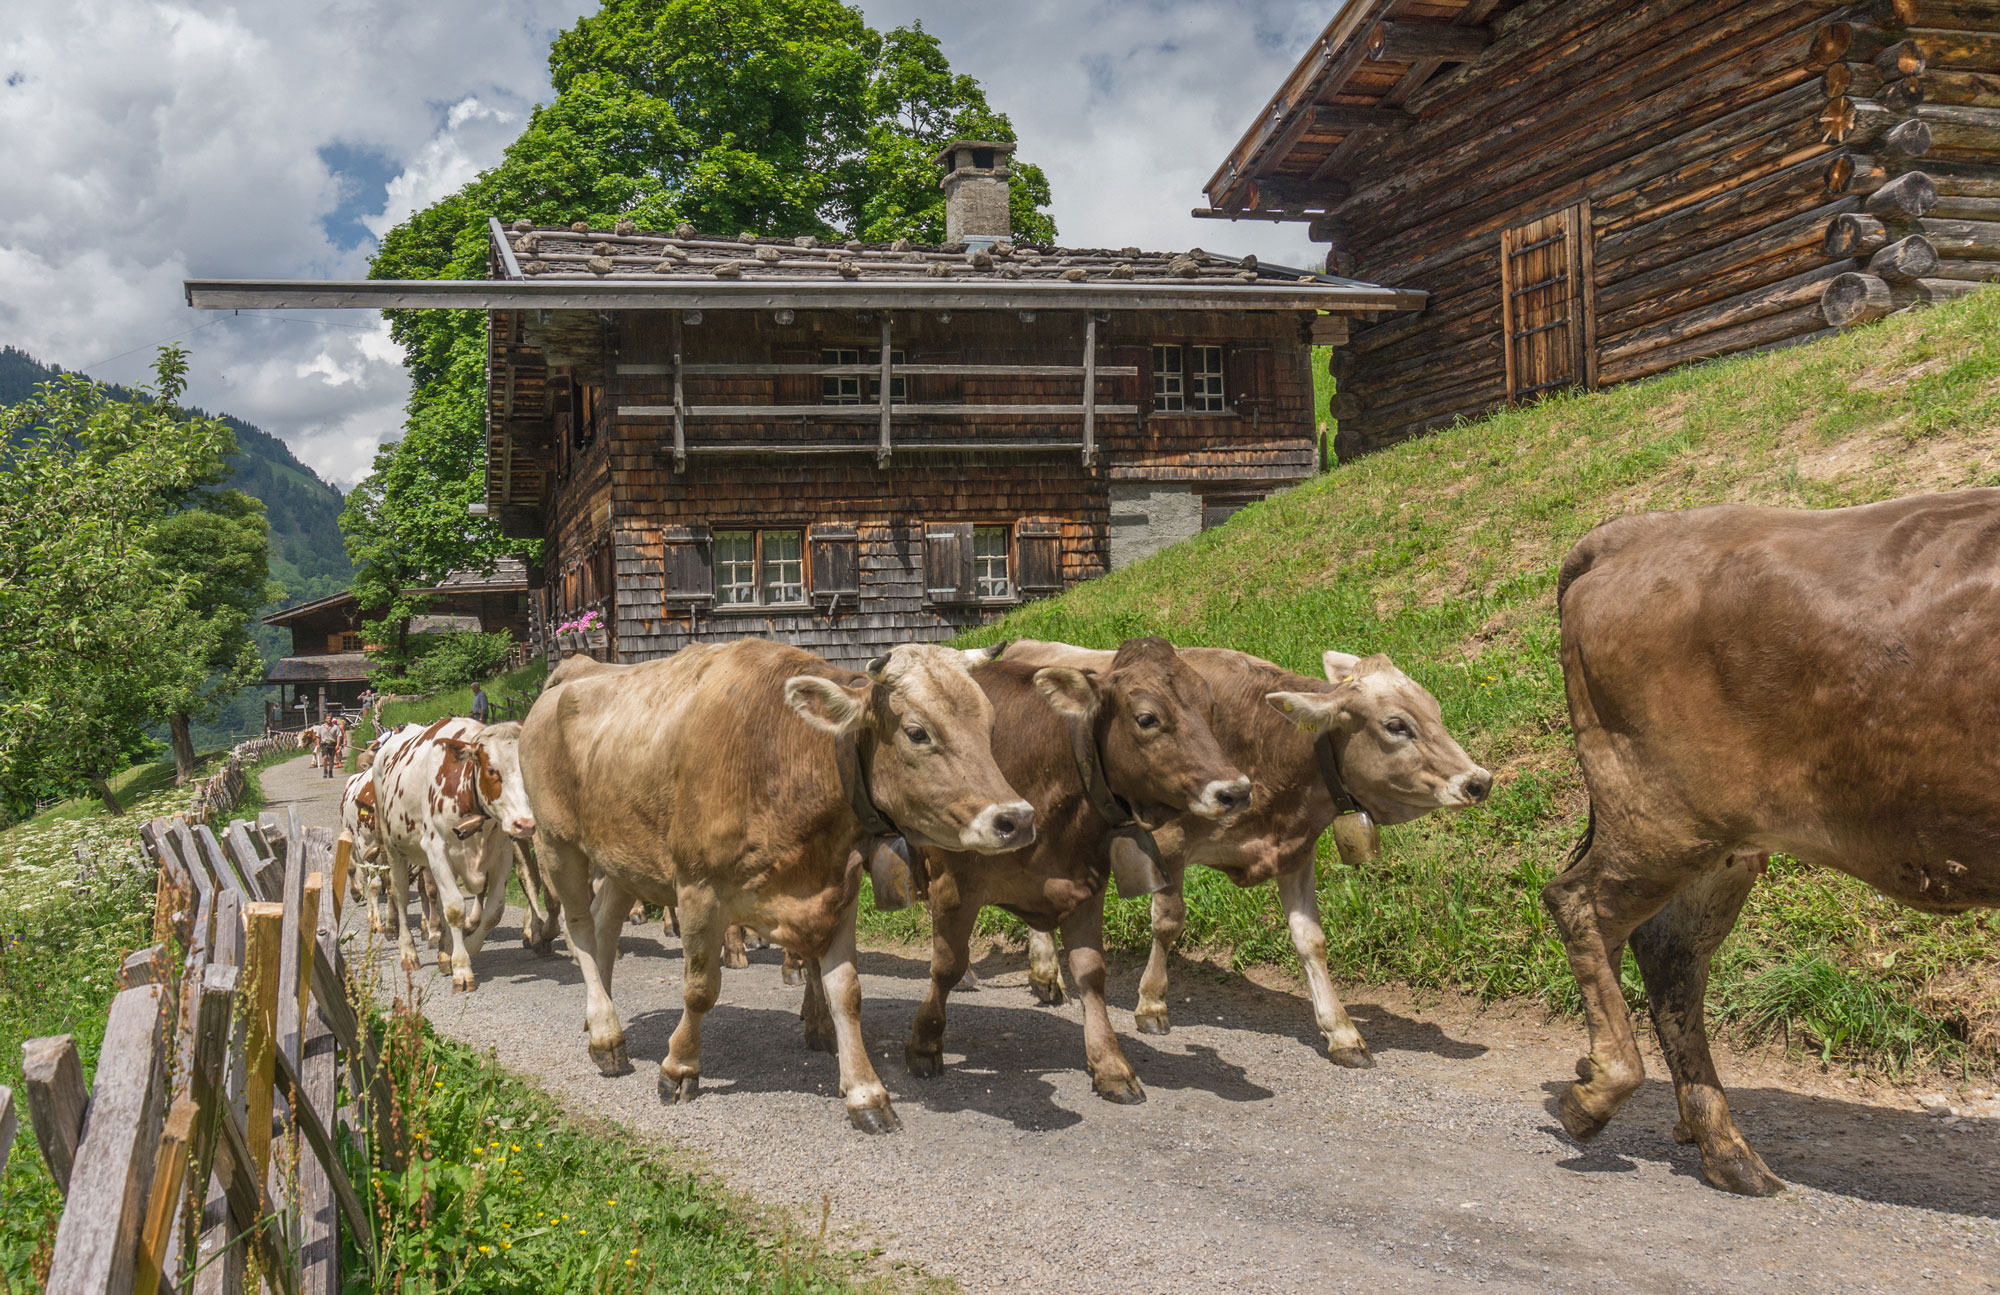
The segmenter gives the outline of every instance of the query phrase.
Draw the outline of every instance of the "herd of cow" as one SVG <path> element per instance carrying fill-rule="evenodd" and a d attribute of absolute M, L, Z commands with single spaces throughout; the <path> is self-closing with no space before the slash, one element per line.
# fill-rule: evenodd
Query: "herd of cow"
<path fill-rule="evenodd" d="M 440 962 L 461 991 L 475 987 L 471 960 L 500 917 L 518 856 L 528 903 L 524 940 L 547 953 L 560 922 L 585 984 L 590 1055 L 607 1075 L 630 1069 L 610 987 L 619 934 L 638 902 L 666 906 L 681 935 L 685 1008 L 659 1069 L 662 1099 L 688 1102 L 699 1091 L 701 1023 L 744 927 L 763 934 L 804 971 L 806 1042 L 836 1054 L 848 1117 L 869 1133 L 900 1127 L 861 1037 L 855 915 L 864 874 L 881 906 L 922 899 L 932 922 L 931 986 L 906 1042 L 906 1065 L 919 1077 L 942 1069 L 947 994 L 969 973 L 969 940 L 982 907 L 1004 908 L 1031 927 L 1030 982 L 1046 1003 L 1063 999 L 1053 934 L 1059 932 L 1083 1006 L 1085 1063 L 1096 1092 L 1117 1103 L 1145 1100 L 1106 1011 L 1102 924 L 1107 881 L 1152 894 L 1154 942 L 1134 1017 L 1141 1032 L 1167 1032 L 1167 956 L 1183 925 L 1182 878 L 1191 864 L 1220 870 L 1241 886 L 1276 883 L 1330 1059 L 1346 1067 L 1375 1064 L 1328 976 L 1314 877 L 1318 841 L 1331 825 L 1345 855 L 1383 825 L 1485 800 L 1494 783 L 1447 732 L 1436 699 L 1385 657 L 1324 653 L 1325 679 L 1307 678 L 1241 652 L 1135 638 L 1108 652 L 1030 640 L 975 650 L 905 644 L 854 672 L 782 643 L 748 639 L 627 666 L 571 657 L 556 670 L 522 724 L 447 719 L 390 733 L 347 787 L 342 810 L 374 917 L 383 885 L 405 967 L 419 965 L 406 911 L 410 876 L 423 879 Z M 1945 913 L 2000 903 L 2000 785 L 1987 736 L 2000 726 L 2000 491 L 1970 490 L 1821 512 L 1725 507 L 1619 518 L 1579 541 L 1557 578 L 1562 667 L 1592 821 L 1569 866 L 1543 891 L 1582 990 L 1591 1048 L 1558 1106 L 1569 1133 L 1588 1140 L 1636 1089 L 1644 1072 L 1617 974 L 1626 945 L 1637 957 L 1689 1140 L 1716 1187 L 1763 1196 L 1782 1187 L 1735 1126 L 1708 1051 L 1703 1002 L 1709 962 L 1773 851 L 1845 870 L 1914 907 Z"/>

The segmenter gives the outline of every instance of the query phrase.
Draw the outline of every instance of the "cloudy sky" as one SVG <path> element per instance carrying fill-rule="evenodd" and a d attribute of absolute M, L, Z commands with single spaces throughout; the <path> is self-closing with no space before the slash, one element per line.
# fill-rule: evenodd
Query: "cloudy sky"
<path fill-rule="evenodd" d="M 154 345 L 177 338 L 193 352 L 193 399 L 281 435 L 308 464 L 345 487 L 365 472 L 378 442 L 396 437 L 407 381 L 380 317 L 361 312 L 218 315 L 185 308 L 184 277 L 359 278 L 380 234 L 496 161 L 535 103 L 548 99 L 546 47 L 592 0 L 71 0 L 14 8 L 0 38 L 0 342 L 107 381 L 143 381 Z M 859 0 L 870 21 L 882 29 L 920 20 L 1018 127 L 1023 155 L 1048 169 L 1063 242 L 1087 246 L 1209 247 L 1303 265 L 1314 255 L 1299 226 L 1195 221 L 1187 215 L 1216 164 L 1335 10 L 1340 0 Z"/>

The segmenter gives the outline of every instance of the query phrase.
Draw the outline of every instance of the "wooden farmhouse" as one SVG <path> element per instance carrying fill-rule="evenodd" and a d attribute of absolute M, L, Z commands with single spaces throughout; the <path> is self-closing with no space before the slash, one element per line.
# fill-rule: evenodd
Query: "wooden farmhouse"
<path fill-rule="evenodd" d="M 1007 217 L 1008 144 L 960 141 L 941 153 L 949 242 L 941 246 L 703 235 L 687 225 L 668 232 L 493 224 L 488 282 L 188 285 L 195 306 L 471 307 L 486 310 L 491 334 L 486 512 L 511 536 L 544 541 L 537 616 L 543 628 L 597 609 L 610 627 L 609 655 L 623 661 L 663 656 L 690 642 L 773 636 L 853 664 L 903 641 L 944 639 L 1029 598 L 1055 592 L 1215 524 L 1245 504 L 1314 473 L 1319 455 L 1309 346 L 1346 338 L 1348 316 L 1420 307 L 1423 295 L 1207 253 L 1061 249 L 1012 242 Z"/>
<path fill-rule="evenodd" d="M 2000 278 L 2000 1 L 1898 0 L 1842 5 L 1810 0 L 1350 0 L 1209 181 L 1207 216 L 1306 222 L 1339 273 L 1428 293 L 1427 307 L 1358 328 L 1333 358 L 1339 453 L 1350 455 L 1553 390 L 1629 382 L 1696 359 L 1787 344 Z"/>

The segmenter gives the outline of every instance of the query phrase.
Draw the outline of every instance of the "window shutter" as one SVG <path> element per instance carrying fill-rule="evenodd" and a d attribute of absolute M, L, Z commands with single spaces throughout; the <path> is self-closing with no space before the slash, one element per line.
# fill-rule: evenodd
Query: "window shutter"
<path fill-rule="evenodd" d="M 1138 403 L 1141 419 L 1154 413 L 1154 380 L 1151 344 L 1135 346 L 1135 362 L 1138 372 Z"/>
<path fill-rule="evenodd" d="M 1063 586 L 1062 561 L 1062 530 L 1060 522 L 1023 520 L 1017 525 L 1015 533 L 1018 556 L 1017 586 L 1025 594 L 1047 593 L 1061 590 Z"/>
<path fill-rule="evenodd" d="M 707 602 L 713 599 L 712 544 L 710 528 L 704 524 L 662 527 L 663 597 L 668 602 Z"/>
<path fill-rule="evenodd" d="M 925 528 L 924 570 L 926 601 L 935 604 L 955 604 L 973 601 L 973 523 L 932 523 Z"/>
<path fill-rule="evenodd" d="M 853 525 L 820 525 L 813 528 L 810 541 L 812 594 L 815 601 L 836 600 L 841 597 L 859 598 L 858 531 Z"/>
<path fill-rule="evenodd" d="M 1586 202 L 1502 232 L 1501 268 L 1506 379 L 1510 404 L 1530 399 L 1548 391 L 1571 386 L 1594 387 L 1595 329 L 1590 213 Z"/>
<path fill-rule="evenodd" d="M 1233 409 L 1240 405 L 1260 406 L 1269 412 L 1275 386 L 1275 364 L 1273 352 L 1269 348 L 1225 346 L 1223 359 L 1225 408 Z"/>

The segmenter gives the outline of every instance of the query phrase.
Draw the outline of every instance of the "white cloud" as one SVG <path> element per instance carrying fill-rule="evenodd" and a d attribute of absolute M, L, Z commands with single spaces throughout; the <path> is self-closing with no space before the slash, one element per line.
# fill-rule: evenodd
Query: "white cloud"
<path fill-rule="evenodd" d="M 0 274 L 0 339 L 51 362 L 129 384 L 147 377 L 152 343 L 180 333 L 193 353 L 193 400 L 247 419 L 286 439 L 309 465 L 345 485 L 365 472 L 379 440 L 396 435 L 408 383 L 380 319 L 360 313 L 213 315 L 185 308 L 184 277 L 359 278 L 372 245 L 335 242 L 327 228 L 382 233 L 497 160 L 535 102 L 547 99 L 547 45 L 591 0 L 71 0 L 64 4 L 11 6 L 0 42 Z M 1208 247 L 1302 264 L 1317 259 L 1299 227 L 1192 221 L 1202 184 L 1330 14 L 1326 0 L 1130 0 L 1092 6 L 1052 0 L 972 5 L 931 0 L 861 0 L 878 28 L 922 19 L 959 70 L 976 76 L 1021 132 L 1023 155 L 1049 170 L 1063 241 L 1079 246 Z M 327 148 L 370 159 L 377 174 L 364 186 L 334 173 L 321 156 Z"/>

